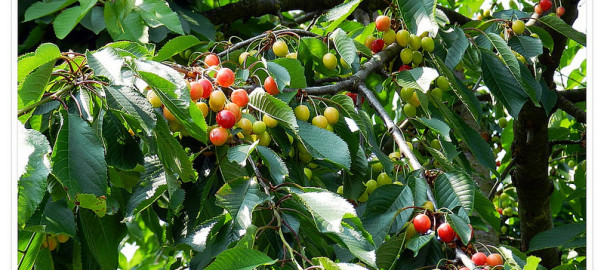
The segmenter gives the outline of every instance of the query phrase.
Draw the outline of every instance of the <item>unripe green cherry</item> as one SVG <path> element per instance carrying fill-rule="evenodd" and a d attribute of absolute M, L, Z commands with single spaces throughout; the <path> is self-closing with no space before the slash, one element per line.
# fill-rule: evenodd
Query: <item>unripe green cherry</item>
<path fill-rule="evenodd" d="M 437 139 L 433 139 L 431 142 L 431 147 L 435 149 L 440 150 L 441 146 L 439 140 Z"/>
<path fill-rule="evenodd" d="M 337 194 L 343 195 L 343 185 L 339 186 L 337 190 Z"/>
<path fill-rule="evenodd" d="M 371 164 L 372 171 L 376 173 L 378 173 L 382 171 L 383 170 L 383 166 L 379 160 L 378 160 L 376 156 L 375 158 L 374 156 L 373 161 L 378 161 L 375 163 Z"/>
<path fill-rule="evenodd" d="M 242 52 L 244 53 L 240 54 L 239 58 L 238 61 L 239 59 L 239 64 L 242 65 L 243 65 L 243 64 L 247 58 L 248 56 L 249 58 L 250 53 L 248 52 Z"/>
<path fill-rule="evenodd" d="M 321 128 L 326 129 L 328 124 L 328 121 L 326 117 L 322 115 L 317 115 L 312 119 L 312 123 L 313 125 Z"/>
<path fill-rule="evenodd" d="M 266 124 L 262 121 L 255 121 L 252 126 L 252 132 L 257 135 L 261 134 L 265 132 L 266 132 Z"/>
<path fill-rule="evenodd" d="M 431 95 L 435 98 L 439 100 L 443 99 L 442 98 L 442 91 L 441 89 L 437 87 L 437 88 L 432 89 L 431 91 Z"/>
<path fill-rule="evenodd" d="M 332 107 L 327 107 L 324 111 L 324 115 L 326 118 L 329 124 L 333 125 L 337 123 L 339 119 L 339 112 L 336 108 Z"/>
<path fill-rule="evenodd" d="M 394 161 L 395 160 L 400 159 L 402 155 L 401 154 L 400 152 L 396 151 L 394 152 L 393 152 L 389 154 L 389 158 Z"/>
<path fill-rule="evenodd" d="M 294 109 L 294 113 L 297 119 L 303 121 L 308 121 L 310 114 L 309 108 L 305 105 L 299 105 Z"/>
<path fill-rule="evenodd" d="M 508 122 L 506 118 L 505 117 L 501 117 L 500 119 L 499 117 L 498 124 L 502 129 L 506 127 Z"/>
<path fill-rule="evenodd" d="M 335 55 L 331 53 L 328 53 L 323 56 L 323 63 L 326 68 L 330 70 L 334 70 L 337 65 L 337 59 Z"/>
<path fill-rule="evenodd" d="M 359 202 L 366 202 L 368 200 L 369 194 L 366 192 L 364 192 L 358 199 Z"/>
<path fill-rule="evenodd" d="M 276 127 L 278 125 L 278 121 L 266 114 L 263 117 L 263 121 L 266 125 L 267 127 L 272 128 Z"/>
<path fill-rule="evenodd" d="M 366 185 L 366 189 L 365 192 L 367 192 L 369 194 L 373 193 L 373 192 L 378 186 L 378 182 L 377 184 L 376 180 L 370 179 L 372 180 L 368 180 L 365 185 Z"/>
<path fill-rule="evenodd" d="M 270 144 L 271 140 L 270 134 L 267 132 L 265 132 L 258 135 L 259 142 L 258 144 L 262 146 L 268 146 Z"/>
<path fill-rule="evenodd" d="M 416 115 L 416 107 L 415 107 L 408 103 L 406 103 L 403 108 L 404 112 L 407 117 L 415 117 Z"/>
<path fill-rule="evenodd" d="M 423 56 L 421 52 L 417 51 L 414 51 L 412 54 L 412 60 L 413 64 L 417 65 L 421 64 L 423 60 Z"/>
<path fill-rule="evenodd" d="M 399 45 L 403 47 L 407 46 L 409 44 L 410 40 L 410 33 L 406 30 L 399 30 L 396 34 L 396 40 L 398 44 Z"/>
<path fill-rule="evenodd" d="M 288 53 L 286 56 L 286 58 L 295 59 L 297 59 L 297 52 L 292 52 L 294 53 Z"/>
<path fill-rule="evenodd" d="M 408 101 L 412 96 L 414 92 L 414 89 L 412 88 L 402 88 L 401 91 L 401 98 L 402 96 L 403 100 Z"/>
<path fill-rule="evenodd" d="M 382 185 L 392 184 L 392 180 L 390 176 L 388 176 L 385 172 L 378 174 L 377 180 L 378 186 L 384 186 Z"/>
<path fill-rule="evenodd" d="M 449 91 L 451 88 L 449 83 L 445 76 L 439 76 L 436 80 L 436 84 L 438 88 L 439 88 L 443 91 Z"/>
<path fill-rule="evenodd" d="M 312 170 L 308 168 L 304 168 L 304 173 L 306 177 L 310 180 L 312 177 Z"/>
<path fill-rule="evenodd" d="M 424 51 L 431 52 L 434 50 L 434 45 L 435 47 L 434 40 L 430 37 L 425 37 L 421 39 L 421 45 Z"/>
<path fill-rule="evenodd" d="M 275 42 L 272 47 L 274 54 L 279 57 L 283 57 L 287 55 L 289 53 L 288 50 L 287 44 L 283 41 L 281 40 L 279 40 Z"/>
<path fill-rule="evenodd" d="M 400 55 L 401 61 L 405 64 L 410 64 L 413 60 L 413 50 L 408 48 L 404 48 L 400 53 Z"/>
<path fill-rule="evenodd" d="M 521 35 L 525 30 L 525 23 L 521 20 L 515 20 L 512 25 L 512 29 L 515 34 L 517 35 Z"/>
<path fill-rule="evenodd" d="M 396 34 L 393 29 L 389 29 L 385 32 L 384 33 L 382 39 L 383 39 L 385 44 L 388 45 L 389 45 L 395 42 L 396 38 Z"/>
<path fill-rule="evenodd" d="M 421 38 L 418 36 L 412 34 L 410 37 L 410 41 L 409 45 L 412 50 L 414 51 L 418 51 L 421 47 Z"/>

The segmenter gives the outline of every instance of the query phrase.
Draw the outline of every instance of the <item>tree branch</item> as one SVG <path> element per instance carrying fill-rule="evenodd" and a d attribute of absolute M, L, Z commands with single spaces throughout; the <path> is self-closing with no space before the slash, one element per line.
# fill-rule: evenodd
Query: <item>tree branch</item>
<path fill-rule="evenodd" d="M 587 101 L 586 100 L 586 88 L 582 88 L 578 89 L 566 90 L 557 91 L 559 96 L 562 96 L 574 103 Z"/>
<path fill-rule="evenodd" d="M 218 57 L 222 57 L 235 50 L 245 47 L 254 42 L 265 38 L 270 35 L 278 35 L 290 32 L 296 34 L 300 36 L 318 36 L 311 32 L 300 29 L 282 29 L 284 30 L 268 31 L 262 34 L 243 41 L 237 43 L 230 46 L 224 51 L 217 54 Z"/>
<path fill-rule="evenodd" d="M 573 103 L 569 100 L 563 96 L 559 95 L 557 100 L 556 107 L 562 110 L 572 116 L 579 122 L 585 124 L 586 122 L 586 112 L 583 110 L 579 108 Z"/>

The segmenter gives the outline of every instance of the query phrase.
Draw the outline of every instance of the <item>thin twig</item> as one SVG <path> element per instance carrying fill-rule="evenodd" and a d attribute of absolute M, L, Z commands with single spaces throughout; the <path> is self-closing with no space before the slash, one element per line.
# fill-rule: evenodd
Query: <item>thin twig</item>
<path fill-rule="evenodd" d="M 510 172 L 513 167 L 515 166 L 516 162 L 516 158 L 513 158 L 508 165 L 504 170 L 499 178 L 493 186 L 490 191 L 488 196 L 489 200 L 492 200 L 496 192 L 498 186 L 507 176 Z"/>

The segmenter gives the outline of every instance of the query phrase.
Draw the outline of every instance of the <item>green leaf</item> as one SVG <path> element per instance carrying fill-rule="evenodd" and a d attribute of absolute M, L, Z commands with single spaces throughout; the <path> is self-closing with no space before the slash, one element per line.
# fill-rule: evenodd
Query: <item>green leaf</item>
<path fill-rule="evenodd" d="M 434 232 L 430 232 L 429 234 L 421 235 L 417 235 L 413 237 L 407 242 L 406 247 L 414 252 L 414 257 L 417 257 L 419 250 L 432 240 L 434 238 L 435 234 Z"/>
<path fill-rule="evenodd" d="M 277 84 L 278 88 L 280 91 L 284 89 L 286 85 L 290 85 L 291 79 L 289 72 L 286 68 L 274 62 L 267 62 L 266 61 L 265 66 Z"/>
<path fill-rule="evenodd" d="M 467 245 L 471 238 L 472 229 L 470 228 L 468 223 L 464 219 L 457 215 L 453 214 L 448 214 L 446 217 L 447 222 L 448 222 L 461 240 L 464 245 Z"/>
<path fill-rule="evenodd" d="M 399 72 L 396 78 L 396 83 L 402 87 L 420 89 L 425 93 L 430 89 L 430 85 L 439 75 L 435 69 L 427 67 L 418 67 L 411 70 Z"/>
<path fill-rule="evenodd" d="M 221 253 L 216 257 L 215 261 L 206 268 L 206 270 L 250 270 L 254 269 L 259 266 L 265 265 L 269 265 L 274 264 L 277 260 L 273 260 L 264 253 L 260 251 L 248 248 L 238 247 L 229 249 Z"/>
<path fill-rule="evenodd" d="M 338 53 L 344 60 L 348 65 L 352 65 L 352 64 L 357 56 L 356 52 L 356 48 L 352 39 L 346 35 L 346 34 L 343 30 L 338 28 L 331 34 L 330 38 L 332 38 L 335 45 L 335 48 Z"/>
<path fill-rule="evenodd" d="M 122 115 L 128 121 L 129 125 L 142 129 L 149 136 L 156 125 L 157 118 L 151 105 L 143 95 L 137 90 L 128 86 L 108 86 L 104 88 L 107 99 L 108 106 L 112 111 Z"/>
<path fill-rule="evenodd" d="M 43 215 L 40 225 L 44 225 L 46 233 L 59 234 L 65 234 L 71 237 L 76 236 L 76 228 L 74 215 L 71 209 L 69 208 L 65 199 L 60 200 L 55 202 L 49 199 L 46 204 L 44 208 Z"/>
<path fill-rule="evenodd" d="M 99 6 L 94 6 L 80 21 L 81 25 L 95 33 L 97 36 L 102 30 L 106 29 L 105 19 L 104 18 L 103 11 L 103 7 Z"/>
<path fill-rule="evenodd" d="M 404 248 L 405 238 L 405 234 L 403 233 L 399 235 L 391 238 L 387 240 L 378 248 L 377 252 L 377 256 L 376 263 L 379 269 L 384 269 L 389 270 L 393 268 L 398 260 L 398 256 L 400 255 Z"/>
<path fill-rule="evenodd" d="M 43 200 L 47 184 L 46 180 L 50 170 L 48 155 L 51 151 L 49 143 L 43 134 L 35 130 L 29 129 L 25 129 L 20 123 L 18 126 L 18 145 L 19 153 L 17 162 L 17 166 L 19 178 L 18 183 L 18 226 L 22 227 L 25 223 L 33 214 Z"/>
<path fill-rule="evenodd" d="M 201 43 L 197 37 L 190 35 L 185 36 L 181 36 L 174 38 L 170 40 L 160 49 L 156 55 L 153 60 L 158 62 L 167 59 L 172 56 L 177 54 Z"/>
<path fill-rule="evenodd" d="M 307 88 L 306 78 L 304 74 L 304 69 L 301 64 L 297 59 L 283 58 L 277 58 L 273 62 L 285 68 L 288 72 L 291 80 L 289 84 L 291 88 Z"/>
<path fill-rule="evenodd" d="M 110 215 L 100 218 L 91 211 L 82 208 L 79 213 L 80 218 L 79 219 L 82 233 L 84 237 L 80 238 L 87 246 L 94 258 L 100 269 L 117 269 L 120 249 L 118 247 L 126 233 L 126 226 L 120 222 L 118 215 Z"/>
<path fill-rule="evenodd" d="M 342 224 L 342 219 L 346 217 L 356 217 L 356 212 L 353 206 L 345 199 L 331 192 L 326 191 L 324 192 L 310 192 L 293 194 L 293 195 L 306 206 L 312 215 L 318 229 L 322 232 L 327 233 L 327 232 L 340 233 L 344 231 Z"/>
<path fill-rule="evenodd" d="M 540 233 L 534 236 L 531 240 L 529 244 L 529 248 L 528 252 L 549 248 L 561 246 L 568 242 L 569 242 L 578 236 L 585 233 L 586 229 L 585 223 L 577 223 L 573 224 L 565 224 Z"/>
<path fill-rule="evenodd" d="M 134 5 L 134 1 L 111 1 L 105 3 L 104 16 L 107 29 L 113 40 L 126 40 L 135 41 L 143 43 L 147 43 L 149 40 L 149 27 L 138 12 L 130 12 Z"/>
<path fill-rule="evenodd" d="M 78 194 L 75 199 L 75 203 L 76 201 L 80 207 L 92 210 L 95 213 L 100 217 L 106 216 L 105 215 L 107 210 L 106 199 L 103 197 L 98 197 L 92 194 Z"/>
<path fill-rule="evenodd" d="M 471 151 L 482 165 L 490 169 L 491 171 L 496 172 L 495 162 L 495 158 L 491 149 L 487 142 L 483 139 L 479 133 L 467 124 L 457 115 L 450 111 L 450 110 L 441 100 L 433 99 L 434 102 L 441 113 L 445 118 L 457 138 L 460 138 L 467 144 Z"/>
<path fill-rule="evenodd" d="M 150 25 L 156 27 L 160 25 L 165 25 L 168 29 L 181 35 L 185 35 L 181 25 L 178 14 L 171 10 L 167 3 L 161 0 L 143 0 L 142 3 L 136 5 L 135 10 L 139 12 L 142 18 Z"/>
<path fill-rule="evenodd" d="M 77 115 L 62 111 L 62 124 L 57 136 L 52 155 L 52 172 L 67 190 L 67 192 L 71 198 L 75 198 L 78 193 L 89 193 L 97 196 L 106 195 L 107 183 L 107 178 L 106 163 L 104 157 L 104 147 L 90 126 Z"/>
<path fill-rule="evenodd" d="M 268 197 L 261 189 L 255 177 L 250 179 L 239 179 L 231 181 L 222 186 L 216 194 L 216 205 L 217 205 L 227 210 L 234 220 L 235 226 L 237 228 L 245 230 L 252 224 L 252 213 L 257 205 L 258 206 L 268 199 Z"/>
<path fill-rule="evenodd" d="M 125 210 L 125 218 L 130 219 L 151 205 L 164 193 L 167 188 L 167 183 L 165 173 L 157 156 L 145 158 L 145 171 L 141 177 L 141 181 L 132 194 L 127 203 Z"/>
<path fill-rule="evenodd" d="M 544 48 L 546 48 L 551 51 L 553 51 L 554 43 L 553 39 L 549 33 L 547 31 L 540 27 L 536 26 L 532 25 L 534 26 L 527 26 L 528 30 L 529 30 L 533 33 L 536 33 L 543 44 Z"/>
<path fill-rule="evenodd" d="M 503 59 L 506 68 L 508 68 L 515 77 L 520 77 L 520 69 L 519 64 L 515 56 L 510 48 L 502 38 L 498 34 L 492 33 L 486 33 L 485 37 L 487 38 L 501 56 Z"/>
<path fill-rule="evenodd" d="M 340 241 L 342 241 L 344 245 L 348 250 L 353 255 L 358 258 L 364 263 L 372 267 L 376 268 L 376 248 L 371 240 L 371 236 L 365 231 L 363 229 L 358 218 L 351 219 L 352 223 L 348 223 L 342 222 L 342 231 L 336 234 Z"/>
<path fill-rule="evenodd" d="M 289 175 L 289 171 L 288 171 L 287 167 L 283 161 L 274 151 L 267 147 L 259 146 L 256 148 L 262 159 L 264 164 L 267 165 L 268 168 L 272 178 L 276 181 L 277 184 L 282 184 Z"/>
<path fill-rule="evenodd" d="M 102 76 L 107 78 L 114 84 L 119 85 L 124 83 L 121 76 L 121 69 L 124 63 L 124 61 L 115 49 L 107 47 L 93 53 L 86 51 L 86 57 L 88 65 L 92 68 L 96 76 Z"/>
<path fill-rule="evenodd" d="M 427 31 L 434 36 L 440 29 L 435 17 L 435 13 L 437 1 L 431 0 L 399 0 L 398 5 L 406 25 L 411 33 L 418 36 Z"/>
<path fill-rule="evenodd" d="M 481 50 L 482 54 L 482 62 L 483 78 L 486 85 L 495 98 L 504 105 L 512 117 L 516 118 L 518 114 L 528 99 L 528 97 L 519 84 L 514 78 L 514 76 L 491 51 L 485 50 Z"/>
<path fill-rule="evenodd" d="M 49 43 L 44 43 L 39 46 L 36 50 L 34 54 L 18 59 L 18 83 L 22 83 L 23 79 L 39 67 L 52 61 L 54 61 L 61 57 L 61 53 L 59 49 L 56 45 Z"/>
<path fill-rule="evenodd" d="M 320 128 L 303 121 L 298 121 L 298 125 L 300 128 L 298 131 L 298 135 L 303 144 L 313 157 L 320 160 L 325 160 L 331 162 L 344 169 L 349 170 L 351 165 L 351 158 L 348 146 L 343 140 L 332 132 Z"/>
<path fill-rule="evenodd" d="M 340 25 L 340 23 L 346 19 L 356 8 L 362 0 L 353 0 L 348 2 L 340 4 L 332 8 L 325 14 L 325 18 L 327 22 L 332 22 L 326 30 L 326 32 L 330 32 Z"/>
<path fill-rule="evenodd" d="M 196 172 L 193 168 L 188 156 L 179 142 L 171 134 L 167 124 L 164 120 L 159 120 L 154 131 L 154 136 L 157 146 L 157 153 L 160 160 L 166 171 L 167 177 L 178 175 L 184 182 L 195 181 L 197 180 Z"/>
<path fill-rule="evenodd" d="M 354 121 L 363 137 L 368 138 L 368 134 L 369 130 L 373 131 L 373 126 L 367 125 L 365 123 L 358 113 L 351 98 L 345 95 L 341 94 L 336 94 L 331 99 L 339 108 L 340 113 L 344 116 L 350 118 Z"/>
<path fill-rule="evenodd" d="M 554 16 L 541 16 L 539 19 L 540 22 L 567 37 L 575 41 L 583 46 L 587 46 L 586 43 L 586 35 L 576 30 L 559 18 Z"/>
<path fill-rule="evenodd" d="M 258 88 L 249 95 L 249 101 L 248 105 L 262 113 L 267 114 L 276 120 L 288 130 L 292 133 L 295 133 L 298 128 L 295 116 L 290 106 L 286 103 L 274 97 L 267 93 L 261 88 Z"/>
<path fill-rule="evenodd" d="M 55 61 L 51 61 L 41 66 L 26 77 L 18 87 L 18 109 L 21 109 L 36 102 L 40 101 L 45 91 L 55 64 Z"/>
<path fill-rule="evenodd" d="M 446 141 L 450 142 L 451 140 L 449 133 L 450 133 L 450 128 L 447 124 L 440 120 L 435 118 L 430 119 L 422 117 L 418 117 L 418 118 L 413 119 L 425 126 L 429 128 L 434 132 L 435 132 L 441 135 Z"/>
<path fill-rule="evenodd" d="M 411 216 L 414 210 L 410 208 L 401 212 L 399 211 L 405 207 L 414 206 L 413 195 L 409 187 L 404 187 L 397 185 L 391 184 L 376 189 L 370 196 L 363 214 L 362 219 L 363 225 L 372 236 L 376 243 L 376 247 L 379 247 L 390 231 L 400 231 Z"/>
<path fill-rule="evenodd" d="M 234 162 L 238 164 L 243 167 L 245 166 L 248 157 L 256 147 L 259 141 L 256 141 L 250 145 L 246 144 L 238 145 L 233 147 L 229 147 L 227 154 L 227 157 L 230 162 Z"/>
<path fill-rule="evenodd" d="M 207 39 L 211 41 L 215 41 L 216 33 L 215 26 L 205 17 L 198 13 L 188 9 L 184 9 L 174 3 L 170 3 L 170 5 L 178 14 L 185 33 L 189 34 L 188 28 L 193 31 L 201 35 Z"/>
<path fill-rule="evenodd" d="M 64 10 L 56 17 L 53 23 L 54 30 L 56 35 L 58 39 L 62 39 L 66 37 L 75 27 L 88 12 L 94 7 L 98 0 L 80 0 L 80 5 L 75 6 Z"/>
<path fill-rule="evenodd" d="M 528 36 L 514 36 L 507 42 L 513 50 L 519 53 L 527 59 L 539 56 L 543 53 L 543 45 L 540 39 Z"/>
<path fill-rule="evenodd" d="M 220 169 L 223 180 L 226 182 L 241 178 L 245 178 L 249 177 L 249 175 L 245 168 L 234 162 L 230 162 L 227 157 L 228 153 L 229 146 L 225 145 L 220 147 L 216 147 L 216 158 L 220 161 L 218 165 Z"/>
<path fill-rule="evenodd" d="M 54 0 L 52 1 L 42 1 L 31 4 L 27 9 L 24 14 L 25 18 L 24 22 L 30 21 L 56 12 L 65 8 L 74 3 L 78 0 Z"/>
<path fill-rule="evenodd" d="M 168 67 L 155 62 L 145 61 L 137 61 L 137 72 L 144 81 L 149 84 L 160 99 L 162 103 L 178 120 L 186 129 L 192 137 L 202 142 L 207 142 L 207 127 L 202 113 L 200 110 L 190 98 L 189 94 L 189 90 L 183 77 L 174 70 Z"/>
<path fill-rule="evenodd" d="M 446 78 L 454 92 L 467 108 L 470 112 L 476 122 L 479 123 L 482 116 L 482 112 L 481 108 L 480 103 L 475 95 L 461 83 L 453 73 L 438 56 L 434 55 L 434 62 L 440 74 L 446 77 Z"/>
<path fill-rule="evenodd" d="M 490 225 L 492 226 L 494 231 L 500 231 L 500 216 L 496 210 L 493 203 L 484 195 L 480 192 L 474 192 L 474 209 L 480 216 L 484 220 Z"/>
<path fill-rule="evenodd" d="M 199 225 L 189 234 L 184 238 L 181 242 L 189 246 L 194 250 L 198 252 L 202 252 L 211 244 L 211 240 L 225 224 L 227 220 L 227 214 L 223 214 L 219 216 L 208 220 Z"/>
<path fill-rule="evenodd" d="M 38 269 L 53 270 L 55 269 L 53 260 L 50 249 L 44 248 L 39 250 L 36 259 L 34 267 L 34 269 Z"/>
<path fill-rule="evenodd" d="M 143 154 L 138 143 L 123 125 L 118 118 L 111 112 L 104 113 L 102 128 L 102 134 L 103 140 L 106 146 L 106 159 L 107 165 L 123 170 L 130 170 L 135 168 L 139 164 L 143 164 Z"/>
<path fill-rule="evenodd" d="M 445 64 L 449 69 L 453 70 L 457 64 L 461 61 L 464 55 L 466 50 L 470 44 L 465 34 L 461 28 L 457 26 L 454 26 L 450 29 L 444 32 L 441 28 L 440 34 L 443 39 L 447 53 L 445 60 Z"/>
<path fill-rule="evenodd" d="M 152 58 L 154 54 L 155 46 L 154 44 L 142 44 L 130 41 L 119 41 L 117 42 L 110 43 L 101 48 L 106 48 L 108 47 L 113 48 L 122 56 L 130 56 L 133 58 Z"/>
<path fill-rule="evenodd" d="M 35 233 L 33 237 L 27 253 L 24 254 L 21 260 L 19 270 L 29 270 L 33 267 L 37 257 L 40 250 L 45 237 L 45 233 Z"/>
<path fill-rule="evenodd" d="M 464 172 L 453 172 L 451 173 L 445 173 L 438 176 L 435 181 L 435 196 L 439 207 L 444 207 L 452 210 L 458 206 L 462 206 L 466 213 L 472 213 L 474 202 L 474 196 L 475 190 L 472 178 Z"/>
<path fill-rule="evenodd" d="M 524 265 L 523 270 L 536 270 L 539 265 L 539 263 L 541 260 L 541 258 L 533 256 L 528 256 L 526 262 L 527 262 L 525 266 Z"/>

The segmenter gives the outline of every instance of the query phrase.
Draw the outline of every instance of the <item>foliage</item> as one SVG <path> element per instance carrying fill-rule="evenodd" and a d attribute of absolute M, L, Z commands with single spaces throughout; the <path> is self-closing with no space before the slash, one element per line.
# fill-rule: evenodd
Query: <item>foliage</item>
<path fill-rule="evenodd" d="M 211 3 L 193 9 L 162 0 L 118 1 L 51 0 L 20 4 L 20 54 L 18 68 L 19 150 L 19 269 L 43 268 L 78 269 L 301 269 L 317 266 L 327 269 L 410 269 L 455 263 L 458 268 L 468 260 L 446 260 L 471 255 L 483 246 L 472 230 L 498 234 L 500 245 L 487 248 L 504 256 L 506 269 L 540 269 L 540 259 L 519 251 L 520 223 L 516 189 L 506 168 L 513 166 L 514 121 L 526 103 L 544 107 L 550 114 L 549 141 L 584 142 L 585 125 L 555 106 L 557 94 L 546 87 L 539 59 L 553 38 L 542 28 L 546 25 L 569 38 L 559 68 L 567 67 L 585 42 L 585 36 L 556 17 L 545 16 L 524 35 L 512 35 L 510 21 L 523 18 L 520 10 L 532 11 L 532 4 L 520 0 L 510 11 L 493 4 L 494 19 L 474 20 L 464 25 L 455 25 L 436 5 L 449 8 L 469 17 L 480 11 L 476 1 L 395 1 L 381 12 L 393 18 L 392 30 L 408 29 L 414 35 L 433 38 L 435 50 L 414 49 L 421 59 L 405 67 L 399 55 L 402 48 L 397 41 L 374 54 L 363 44 L 367 37 L 385 37 L 372 24 L 365 26 L 350 16 L 362 1 L 349 1 L 329 10 L 310 25 L 306 22 L 284 30 L 277 16 L 267 15 L 252 19 L 251 27 L 238 29 L 235 25 L 215 26 L 198 12 L 215 8 Z M 585 268 L 586 173 L 584 144 L 553 144 L 549 170 L 554 189 L 550 200 L 555 227 L 534 237 L 525 253 L 552 247 L 562 248 L 564 264 Z M 214 91 L 223 92 L 231 105 L 233 90 L 244 89 L 250 95 L 245 107 L 235 108 L 242 120 L 228 130 L 226 143 L 217 143 L 212 136 L 223 124 L 215 118 L 226 102 L 191 98 L 194 82 L 208 78 Z M 411 233 L 413 216 L 425 212 L 433 222 L 430 230 L 423 235 Z M 585 86 L 585 65 L 569 74 L 566 91 Z M 444 244 L 436 229 L 443 223 L 449 223 L 457 235 L 453 243 Z M 487 172 L 489 188 L 497 181 L 492 199 L 476 179 L 478 168 Z M 285 41 L 292 55 L 278 58 L 270 47 L 277 39 Z M 234 83 L 224 88 L 216 76 L 222 67 L 234 71 Z M 326 68 L 323 55 L 330 52 L 338 56 L 336 69 Z M 85 32 L 103 43 L 84 44 L 75 37 Z M 266 132 L 253 132 L 245 123 L 266 122 Z M 279 94 L 266 92 L 268 76 L 275 80 Z M 308 106 L 309 116 L 303 119 L 293 110 L 300 105 Z M 204 57 L 219 55 L 220 66 L 210 66 Z M 257 37 L 239 47 L 235 35 Z M 131 257 L 123 253 L 131 246 L 137 247 Z M 281 12 L 284 21 L 298 13 Z M 338 116 L 326 112 L 328 107 L 336 108 Z M 326 125 L 318 124 L 321 116 L 326 116 Z M 44 34 L 51 26 L 55 36 Z M 574 104 L 585 109 L 584 101 Z"/>

